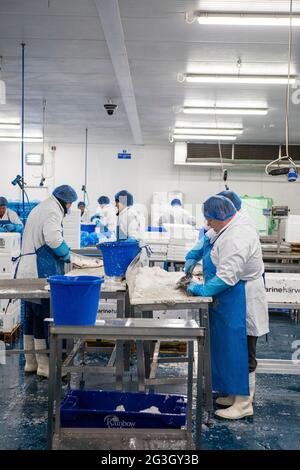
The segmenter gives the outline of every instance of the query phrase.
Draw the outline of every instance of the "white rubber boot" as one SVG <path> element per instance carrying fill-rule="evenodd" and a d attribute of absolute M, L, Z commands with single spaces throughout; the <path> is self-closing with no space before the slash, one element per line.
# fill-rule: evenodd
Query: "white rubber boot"
<path fill-rule="evenodd" d="M 44 339 L 34 339 L 34 346 L 36 353 L 36 358 L 38 366 L 37 371 L 37 375 L 48 378 L 49 376 L 49 360 L 48 355 L 47 353 L 43 353 L 42 351 L 47 349 L 46 340 Z"/>
<path fill-rule="evenodd" d="M 219 405 L 225 406 L 229 406 L 228 407 L 233 405 L 235 398 L 235 396 L 231 395 L 230 395 L 226 397 L 220 397 L 216 399 L 216 403 Z"/>
<path fill-rule="evenodd" d="M 38 367 L 37 361 L 35 355 L 33 354 L 26 354 L 26 350 L 34 350 L 34 340 L 33 335 L 24 335 L 23 338 L 24 343 L 25 361 L 26 359 L 24 371 L 27 372 L 36 372 Z"/>
<path fill-rule="evenodd" d="M 241 419 L 245 417 L 253 415 L 253 408 L 252 404 L 254 396 L 255 390 L 255 372 L 249 373 L 249 380 L 250 396 L 236 396 L 233 405 L 223 410 L 216 410 L 215 415 L 221 418 L 234 420 Z"/>

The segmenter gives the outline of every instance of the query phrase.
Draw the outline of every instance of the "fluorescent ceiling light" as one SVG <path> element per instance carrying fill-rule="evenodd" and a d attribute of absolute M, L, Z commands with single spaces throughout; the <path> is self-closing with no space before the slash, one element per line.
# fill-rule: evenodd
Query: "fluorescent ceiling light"
<path fill-rule="evenodd" d="M 217 140 L 215 141 L 222 140 L 236 140 L 236 136 L 228 135 L 195 135 L 187 134 L 175 135 L 174 133 L 173 138 L 175 140 L 196 140 L 200 141 L 213 140 Z"/>
<path fill-rule="evenodd" d="M 224 74 L 205 74 L 187 73 L 182 75 L 186 82 L 195 83 L 211 83 L 234 84 L 272 84 L 283 85 L 288 83 L 288 77 L 283 75 L 252 75 Z M 289 82 L 290 84 L 294 84 L 296 79 L 295 77 L 290 77 Z"/>
<path fill-rule="evenodd" d="M 244 108 L 234 107 L 230 108 L 224 107 L 209 107 L 183 106 L 182 111 L 186 114 L 206 114 L 229 115 L 265 115 L 269 112 L 267 108 Z"/>
<path fill-rule="evenodd" d="M 0 142 L 20 142 L 22 141 L 21 137 L 5 136 L 0 136 Z M 24 142 L 28 143 L 29 142 L 42 142 L 44 138 L 40 137 L 24 137 Z"/>
<path fill-rule="evenodd" d="M 226 128 L 195 128 L 177 127 L 173 130 L 174 135 L 186 134 L 190 134 L 199 135 L 197 134 L 207 135 L 211 134 L 216 135 L 236 135 L 241 134 L 243 133 L 243 129 L 239 128 L 234 129 Z"/>
<path fill-rule="evenodd" d="M 1 122 L 0 120 L 0 129 L 19 129 L 20 127 L 20 123 L 18 122 L 13 123 L 9 122 Z"/>
<path fill-rule="evenodd" d="M 248 26 L 289 26 L 290 22 L 290 18 L 289 14 L 276 14 L 244 13 L 225 13 L 221 12 L 217 13 L 195 11 L 193 16 L 197 17 L 199 24 L 216 25 Z M 300 26 L 300 14 L 293 14 L 292 19 L 292 26 Z"/>
<path fill-rule="evenodd" d="M 42 165 L 43 163 L 44 157 L 42 153 L 35 153 L 37 154 L 32 153 L 28 153 L 25 157 L 25 161 L 27 165 Z"/>

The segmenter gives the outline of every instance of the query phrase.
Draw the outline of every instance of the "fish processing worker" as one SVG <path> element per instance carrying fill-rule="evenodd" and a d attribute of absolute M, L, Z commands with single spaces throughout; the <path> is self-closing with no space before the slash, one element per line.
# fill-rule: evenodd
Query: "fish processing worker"
<path fill-rule="evenodd" d="M 111 237 L 115 237 L 116 231 L 117 218 L 116 211 L 115 207 L 110 203 L 110 198 L 102 194 L 97 201 L 99 205 L 99 210 L 91 219 L 91 221 L 95 221 L 98 219 L 100 222 L 100 227 L 102 231 L 106 231 L 110 233 Z"/>
<path fill-rule="evenodd" d="M 191 282 L 187 288 L 188 294 L 203 296 L 213 296 L 214 301 L 210 309 L 210 325 L 213 390 L 229 396 L 217 399 L 217 404 L 228 407 L 215 411 L 218 417 L 230 419 L 240 419 L 254 414 L 252 405 L 255 389 L 256 349 L 257 338 L 269 332 L 268 310 L 266 294 L 263 277 L 264 269 L 261 246 L 258 235 L 253 225 L 248 220 L 238 213 L 231 201 L 223 196 L 213 196 L 204 203 L 203 210 L 208 226 L 214 230 L 209 230 L 197 248 L 197 258 L 202 257 L 203 263 L 204 284 Z M 191 271 L 189 264 L 190 259 L 194 260 L 195 255 L 191 249 L 186 258 L 186 271 Z"/>
<path fill-rule="evenodd" d="M 162 215 L 159 219 L 158 225 L 161 226 L 166 223 L 171 224 L 184 224 L 195 226 L 196 224 L 196 218 L 190 215 L 188 211 L 183 209 L 182 204 L 180 200 L 176 198 L 171 201 L 170 206 Z"/>
<path fill-rule="evenodd" d="M 6 198 L 4 197 L 0 197 L 0 232 L 16 232 L 21 233 L 23 229 L 23 225 L 21 221 L 16 212 L 8 208 L 8 202 Z"/>
<path fill-rule="evenodd" d="M 77 206 L 81 213 L 81 223 L 84 224 L 88 224 L 90 221 L 90 216 L 88 210 L 86 209 L 86 205 L 84 201 L 80 201 Z"/>
<path fill-rule="evenodd" d="M 133 206 L 133 195 L 125 190 L 120 190 L 115 196 L 115 203 L 117 210 L 117 239 L 121 241 L 129 238 L 140 239 L 142 232 L 145 228 L 145 222 L 140 214 L 136 210 Z"/>
<path fill-rule="evenodd" d="M 56 188 L 50 197 L 42 202 L 32 210 L 28 218 L 24 231 L 20 261 L 17 272 L 17 278 L 46 278 L 52 275 L 64 275 L 64 264 L 70 262 L 70 249 L 64 239 L 63 234 L 63 219 L 70 210 L 72 203 L 76 201 L 77 195 L 74 189 L 66 184 Z M 37 372 L 37 375 L 48 377 L 49 373 L 49 363 L 47 354 L 43 353 L 47 346 L 48 333 L 44 320 L 50 314 L 50 302 L 48 298 L 35 301 L 25 301 L 24 334 L 24 346 L 26 362 L 25 367 L 25 372 Z M 26 354 L 26 350 L 35 350 L 36 354 Z"/>

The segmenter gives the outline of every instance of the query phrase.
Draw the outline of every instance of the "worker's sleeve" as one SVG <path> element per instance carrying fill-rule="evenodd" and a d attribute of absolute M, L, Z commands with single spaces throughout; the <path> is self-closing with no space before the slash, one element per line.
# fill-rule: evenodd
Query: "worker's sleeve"
<path fill-rule="evenodd" d="M 198 262 L 203 258 L 203 250 L 205 238 L 205 237 L 206 236 L 202 237 L 192 249 L 187 254 L 185 259 L 188 260 L 194 260 Z"/>
<path fill-rule="evenodd" d="M 16 212 L 12 211 L 9 212 L 9 217 L 12 224 L 18 225 L 21 226 L 21 230 L 22 232 L 23 224 Z M 15 230 L 18 231 L 20 230 Z"/>
<path fill-rule="evenodd" d="M 46 220 L 43 226 L 43 233 L 45 242 L 51 249 L 55 249 L 59 247 L 63 243 L 64 239 L 62 233 L 62 222 L 61 215 L 58 213 L 53 211 L 49 215 Z"/>
<path fill-rule="evenodd" d="M 236 239 L 231 239 L 229 238 L 221 241 L 217 248 L 218 252 L 218 262 L 216 276 L 229 285 L 232 286 L 238 283 L 242 278 L 250 256 L 251 248 L 247 237 Z"/>

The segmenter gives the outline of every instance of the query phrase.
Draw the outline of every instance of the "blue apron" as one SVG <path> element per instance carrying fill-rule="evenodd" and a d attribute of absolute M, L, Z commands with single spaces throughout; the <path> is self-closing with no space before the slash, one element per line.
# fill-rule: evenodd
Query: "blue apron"
<path fill-rule="evenodd" d="M 232 395 L 249 395 L 249 379 L 247 338 L 246 327 L 246 304 L 245 281 L 239 281 L 236 285 L 229 288 L 225 291 L 215 296 L 213 303 L 209 309 L 210 332 L 211 354 L 212 380 L 213 390 L 222 393 Z M 203 267 L 203 271 L 205 282 L 207 282 L 216 275 L 216 267 L 213 263 L 211 257 L 211 253 L 213 246 L 208 239 L 204 244 Z"/>
<path fill-rule="evenodd" d="M 38 275 L 39 278 L 47 278 L 52 275 L 64 275 L 64 261 L 58 258 L 50 247 L 46 245 L 42 245 L 39 249 L 36 250 L 36 260 Z"/>

